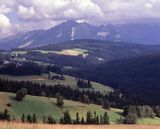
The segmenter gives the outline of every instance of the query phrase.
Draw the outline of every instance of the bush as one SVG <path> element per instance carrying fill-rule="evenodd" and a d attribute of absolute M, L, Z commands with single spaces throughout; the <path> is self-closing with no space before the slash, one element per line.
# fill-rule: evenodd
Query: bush
<path fill-rule="evenodd" d="M 57 106 L 62 108 L 64 104 L 63 99 L 63 97 L 59 95 L 57 95 Z"/>
<path fill-rule="evenodd" d="M 137 119 L 137 115 L 135 114 L 128 114 L 125 118 L 123 122 L 125 124 L 136 124 Z"/>
<path fill-rule="evenodd" d="M 22 88 L 22 89 L 17 91 L 16 96 L 16 100 L 18 101 L 22 101 L 27 94 L 27 89 L 26 88 Z"/>
<path fill-rule="evenodd" d="M 7 103 L 6 105 L 7 107 L 11 107 L 12 106 L 11 103 Z"/>

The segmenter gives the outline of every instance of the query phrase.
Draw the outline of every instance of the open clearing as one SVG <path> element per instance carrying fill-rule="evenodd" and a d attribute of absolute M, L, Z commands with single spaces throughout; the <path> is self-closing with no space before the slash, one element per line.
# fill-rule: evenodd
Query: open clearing
<path fill-rule="evenodd" d="M 100 125 L 94 126 L 96 125 L 52 125 L 36 124 L 26 124 L 16 123 L 12 123 L 0 122 L 0 129 L 160 129 L 160 126 L 152 125 L 110 125 L 106 126 Z"/>
<path fill-rule="evenodd" d="M 85 54 L 89 51 L 87 50 L 78 48 L 75 48 L 71 49 L 64 49 L 60 51 L 50 51 L 38 50 L 34 50 L 40 52 L 43 54 L 46 54 L 51 53 L 63 55 L 73 56 L 77 56 Z"/>
<path fill-rule="evenodd" d="M 85 56 L 89 55 L 87 54 L 88 50 L 83 49 L 79 48 L 75 48 L 71 49 L 64 49 L 60 51 L 52 51 L 38 50 L 32 50 L 33 52 L 36 51 L 34 52 L 39 52 L 43 54 L 50 54 L 48 53 L 53 54 L 51 53 L 56 54 L 71 56 L 74 56 L 85 55 L 83 56 L 87 55 Z M 11 53 L 18 55 L 22 55 L 27 54 L 27 51 L 14 51 Z"/>

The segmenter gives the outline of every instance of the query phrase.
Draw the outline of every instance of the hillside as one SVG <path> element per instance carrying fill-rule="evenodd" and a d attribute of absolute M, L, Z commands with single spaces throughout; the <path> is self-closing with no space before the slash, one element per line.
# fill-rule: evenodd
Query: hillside
<path fill-rule="evenodd" d="M 76 78 L 71 76 L 65 75 L 64 74 L 65 80 L 58 80 L 56 79 L 52 80 L 48 79 L 48 74 L 42 74 L 44 75 L 41 75 L 37 76 L 39 75 L 25 76 L 18 76 L 4 75 L 0 75 L 0 78 L 9 79 L 7 80 L 23 81 L 29 81 L 38 83 L 42 84 L 51 85 L 55 85 L 59 84 L 59 83 L 63 85 L 70 86 L 72 88 L 78 88 Z M 91 82 L 92 86 L 92 89 L 86 89 L 85 87 L 85 90 L 93 90 L 94 88 L 94 91 L 100 91 L 102 93 L 107 93 L 113 91 L 113 89 L 108 86 L 100 84 L 101 83 Z M 54 74 L 56 73 L 51 73 Z"/>
<path fill-rule="evenodd" d="M 11 107 L 7 107 L 11 114 L 18 118 L 20 118 L 23 113 L 27 115 L 27 114 L 31 114 L 35 113 L 37 115 L 38 119 L 42 120 L 43 116 L 46 115 L 52 115 L 58 122 L 63 113 L 63 112 L 67 110 L 69 111 L 72 118 L 75 118 L 76 112 L 78 112 L 81 118 L 83 116 L 85 119 L 87 111 L 92 111 L 92 112 L 96 111 L 99 115 L 104 113 L 106 110 L 110 119 L 111 124 L 117 123 L 120 118 L 120 114 L 122 111 L 123 110 L 115 109 L 107 110 L 104 109 L 100 106 L 92 104 L 88 105 L 79 102 L 67 100 L 64 100 L 64 108 L 58 108 L 56 105 L 56 99 L 52 98 L 42 97 L 31 96 L 27 95 L 25 99 L 21 102 L 18 102 L 14 99 L 15 95 L 16 94 L 0 92 L 0 110 L 4 110 L 2 109 L 6 108 L 6 104 L 9 103 L 11 104 Z"/>
<path fill-rule="evenodd" d="M 18 57 L 23 57 L 27 59 L 25 60 L 40 61 L 38 62 L 53 63 L 59 65 L 80 68 L 84 67 L 88 67 L 91 65 L 95 65 L 105 63 L 114 60 L 128 58 L 152 54 L 160 53 L 160 46 L 152 46 L 146 45 L 132 44 L 120 43 L 103 41 L 95 40 L 75 40 L 73 41 L 68 41 L 53 45 L 48 45 L 34 49 L 28 50 L 29 51 L 23 50 L 13 50 L 12 53 L 18 55 L 20 56 Z"/>
<path fill-rule="evenodd" d="M 152 105 L 159 105 L 160 103 L 159 95 L 160 89 L 160 82 L 159 78 L 160 74 L 160 56 L 158 55 L 151 55 L 149 56 L 144 56 L 135 58 L 127 59 L 120 60 L 111 62 L 95 67 L 94 67 L 80 71 L 75 72 L 75 74 L 88 78 L 91 80 L 95 80 L 103 84 L 109 85 L 114 88 L 116 89 L 120 89 L 125 95 L 132 98 L 132 103 L 137 104 L 143 105 L 147 104 Z M 94 71 L 93 73 L 91 72 Z"/>

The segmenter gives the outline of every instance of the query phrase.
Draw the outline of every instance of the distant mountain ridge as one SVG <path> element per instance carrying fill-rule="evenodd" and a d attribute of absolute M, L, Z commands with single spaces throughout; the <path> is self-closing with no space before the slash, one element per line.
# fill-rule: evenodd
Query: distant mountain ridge
<path fill-rule="evenodd" d="M 73 21 L 69 20 L 47 30 L 36 30 L 21 34 L 20 34 L 3 39 L 0 40 L 0 49 L 24 48 L 32 48 L 39 47 L 44 45 L 51 44 L 78 39 L 92 39 L 108 41 L 117 42 L 137 43 L 148 44 L 160 44 L 160 35 L 159 37 L 160 31 L 160 25 L 158 24 L 133 24 L 113 25 L 108 25 L 94 26 L 87 23 L 80 23 Z"/>

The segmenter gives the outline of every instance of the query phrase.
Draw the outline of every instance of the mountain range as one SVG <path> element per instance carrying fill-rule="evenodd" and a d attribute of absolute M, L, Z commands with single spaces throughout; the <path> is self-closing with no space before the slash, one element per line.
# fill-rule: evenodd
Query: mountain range
<path fill-rule="evenodd" d="M 148 23 L 144 24 L 137 23 L 129 24 L 123 24 L 113 25 L 111 24 L 98 26 L 94 26 L 87 23 L 80 23 L 73 21 L 69 20 L 49 29 L 45 30 L 41 29 L 42 30 L 36 30 L 8 37 L 0 40 L 0 49 L 24 48 L 33 48 L 43 46 L 48 44 L 52 44 L 59 43 L 64 41 L 68 41 L 78 39 L 92 39 L 108 41 L 116 42 L 135 43 L 152 45 L 154 44 L 159 45 L 160 43 L 160 35 L 159 37 L 160 31 L 160 25 L 158 24 L 152 24 Z"/>

